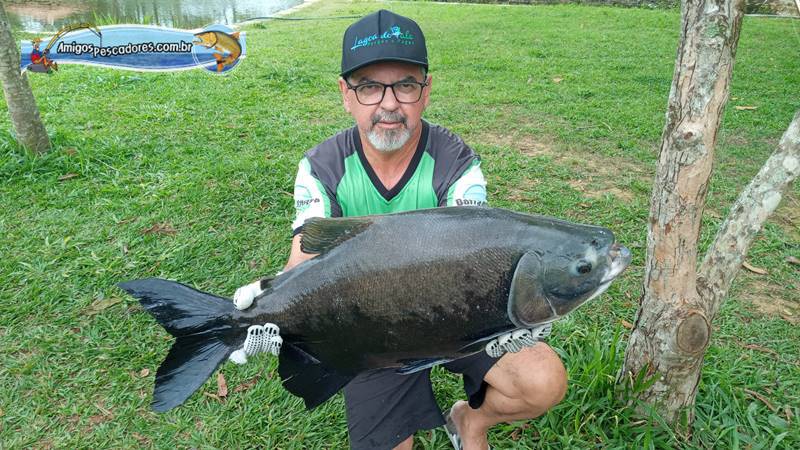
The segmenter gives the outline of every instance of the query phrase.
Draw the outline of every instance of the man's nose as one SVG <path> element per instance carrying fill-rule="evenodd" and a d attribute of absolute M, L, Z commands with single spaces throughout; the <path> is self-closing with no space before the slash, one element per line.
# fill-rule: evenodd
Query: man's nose
<path fill-rule="evenodd" d="M 400 104 L 397 100 L 393 87 L 387 86 L 382 100 L 380 104 L 381 108 L 388 111 L 392 111 L 397 109 Z"/>

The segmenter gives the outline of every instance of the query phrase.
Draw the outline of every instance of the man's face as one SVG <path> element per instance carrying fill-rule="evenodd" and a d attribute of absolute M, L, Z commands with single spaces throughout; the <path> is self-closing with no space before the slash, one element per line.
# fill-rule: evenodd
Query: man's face
<path fill-rule="evenodd" d="M 422 113 L 429 103 L 430 86 L 423 87 L 421 99 L 415 103 L 399 103 L 392 90 L 387 88 L 382 101 L 374 105 L 364 105 L 359 102 L 353 89 L 349 89 L 345 80 L 339 79 L 339 85 L 343 98 L 344 107 L 354 118 L 360 131 L 364 134 L 375 149 L 382 152 L 391 152 L 400 149 L 414 134 L 420 126 Z M 373 82 L 390 84 L 400 81 L 426 82 L 422 68 L 413 64 L 398 62 L 380 62 L 361 68 L 347 78 L 352 86 Z M 430 76 L 427 81 L 430 83 Z"/>

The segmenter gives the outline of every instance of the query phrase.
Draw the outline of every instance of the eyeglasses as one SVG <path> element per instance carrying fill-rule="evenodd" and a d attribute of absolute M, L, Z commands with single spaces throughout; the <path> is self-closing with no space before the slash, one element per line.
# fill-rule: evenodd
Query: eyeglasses
<path fill-rule="evenodd" d="M 346 79 L 347 88 L 355 91 L 357 99 L 359 103 L 366 106 L 380 104 L 384 98 L 387 88 L 391 88 L 398 103 L 410 104 L 418 102 L 421 98 L 423 88 L 430 83 L 404 80 L 390 84 L 386 84 L 378 82 L 369 82 L 353 86 Z"/>

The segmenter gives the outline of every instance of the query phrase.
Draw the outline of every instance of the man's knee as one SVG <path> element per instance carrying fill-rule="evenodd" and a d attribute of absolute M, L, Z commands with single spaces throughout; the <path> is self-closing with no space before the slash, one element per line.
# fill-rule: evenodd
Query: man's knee
<path fill-rule="evenodd" d="M 539 343 L 533 347 L 526 348 L 517 353 L 505 354 L 497 365 L 503 369 L 501 375 L 503 379 L 496 385 L 488 380 L 490 384 L 496 387 L 507 396 L 524 401 L 537 410 L 546 410 L 558 404 L 565 397 L 567 386 L 567 374 L 564 366 L 557 354 L 548 346 L 543 343 Z"/>
<path fill-rule="evenodd" d="M 396 446 L 395 446 L 393 450 L 412 450 L 413 446 L 413 435 L 412 435 Z"/>

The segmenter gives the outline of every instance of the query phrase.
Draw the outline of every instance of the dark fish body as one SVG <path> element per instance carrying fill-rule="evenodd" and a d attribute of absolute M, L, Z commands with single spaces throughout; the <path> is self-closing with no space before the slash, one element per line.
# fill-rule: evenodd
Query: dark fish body
<path fill-rule="evenodd" d="M 395 368 L 403 374 L 484 350 L 485 342 L 502 333 L 553 321 L 602 292 L 630 261 L 629 252 L 615 243 L 613 234 L 607 229 L 491 208 L 457 207 L 422 210 L 391 215 L 330 219 L 313 219 L 304 226 L 302 245 L 304 252 L 321 254 L 276 278 L 248 310 L 236 311 L 229 301 L 165 280 L 141 280 L 122 284 L 175 336 L 193 341 L 187 351 L 202 352 L 206 379 L 233 350 L 242 346 L 249 325 L 278 324 L 283 341 L 279 369 L 287 390 L 304 398 L 309 408 L 322 403 L 358 373 L 377 368 Z M 169 364 L 174 348 L 158 373 L 154 407 L 166 410 L 186 400 L 189 383 L 179 381 L 187 360 Z M 212 356 L 197 340 L 206 333 L 216 344 Z M 203 307 L 196 301 L 174 299 L 202 296 Z M 219 359 L 215 366 L 208 362 Z"/>

